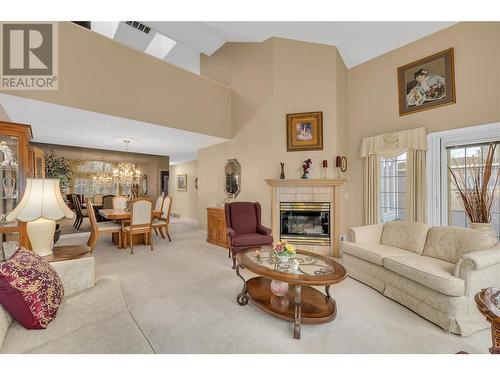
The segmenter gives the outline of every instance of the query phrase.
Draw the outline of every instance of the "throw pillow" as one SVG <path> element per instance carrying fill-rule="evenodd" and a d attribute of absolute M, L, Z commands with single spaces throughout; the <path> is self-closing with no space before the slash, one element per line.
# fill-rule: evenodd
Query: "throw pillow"
<path fill-rule="evenodd" d="M 19 247 L 14 254 L 6 261 L 0 264 L 0 303 L 15 320 L 26 329 L 42 329 L 47 327 L 48 323 L 54 319 L 64 294 L 63 284 L 56 272 L 47 261 L 32 251 Z"/>

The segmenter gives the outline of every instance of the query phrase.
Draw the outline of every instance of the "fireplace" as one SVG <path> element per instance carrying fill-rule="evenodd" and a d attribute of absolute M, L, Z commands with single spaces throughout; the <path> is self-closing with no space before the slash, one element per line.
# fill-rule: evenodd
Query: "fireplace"
<path fill-rule="evenodd" d="M 330 202 L 280 202 L 280 239 L 293 243 L 300 244 L 305 244 L 327 246 L 331 245 L 330 224 Z"/>

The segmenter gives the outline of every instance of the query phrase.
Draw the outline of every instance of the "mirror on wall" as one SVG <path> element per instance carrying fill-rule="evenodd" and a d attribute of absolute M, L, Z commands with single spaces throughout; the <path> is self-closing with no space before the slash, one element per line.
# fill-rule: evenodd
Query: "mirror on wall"
<path fill-rule="evenodd" d="M 146 195 L 148 190 L 148 181 L 147 176 L 145 173 L 142 180 L 142 190 L 144 195 Z"/>
<path fill-rule="evenodd" d="M 237 159 L 229 159 L 226 164 L 224 170 L 225 177 L 224 188 L 227 197 L 232 198 L 236 198 L 241 190 L 241 166 Z"/>

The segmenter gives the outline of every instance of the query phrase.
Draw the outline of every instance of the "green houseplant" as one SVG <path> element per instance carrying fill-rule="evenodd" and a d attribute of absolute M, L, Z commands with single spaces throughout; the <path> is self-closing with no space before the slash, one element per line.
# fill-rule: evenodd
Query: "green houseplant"
<path fill-rule="evenodd" d="M 66 191 L 71 187 L 72 172 L 69 159 L 56 155 L 53 149 L 51 149 L 50 152 L 45 155 L 46 171 L 46 178 L 60 179 L 60 186 L 62 191 Z"/>

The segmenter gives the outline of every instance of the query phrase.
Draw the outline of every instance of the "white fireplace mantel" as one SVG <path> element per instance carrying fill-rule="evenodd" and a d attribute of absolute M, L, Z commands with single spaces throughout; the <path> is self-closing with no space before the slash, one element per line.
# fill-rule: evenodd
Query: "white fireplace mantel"
<path fill-rule="evenodd" d="M 331 246 L 307 245 L 298 245 L 299 248 L 319 253 L 323 255 L 339 257 L 340 236 L 339 229 L 339 222 L 340 218 L 339 213 L 339 193 L 340 187 L 347 181 L 344 179 L 268 179 L 264 180 L 272 187 L 272 199 L 271 203 L 272 211 L 272 226 L 273 240 L 278 242 L 280 234 L 280 202 L 330 202 L 330 222 Z"/>

